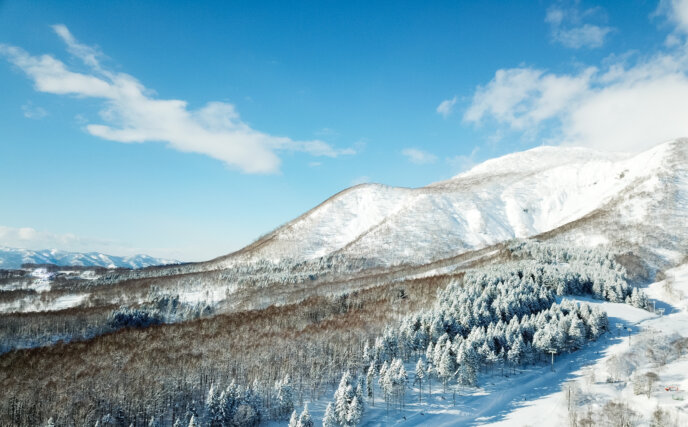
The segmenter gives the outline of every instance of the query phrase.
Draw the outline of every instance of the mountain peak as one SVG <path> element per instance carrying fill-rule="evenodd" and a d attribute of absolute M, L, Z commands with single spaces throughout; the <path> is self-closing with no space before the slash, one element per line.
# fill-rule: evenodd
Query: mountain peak
<path fill-rule="evenodd" d="M 688 140 L 679 139 L 664 143 L 640 154 L 607 153 L 587 148 L 543 146 L 489 160 L 449 180 L 414 189 L 368 184 L 352 187 L 339 193 L 241 251 L 216 260 L 228 265 L 238 261 L 264 258 L 274 260 L 287 258 L 308 259 L 337 254 L 374 259 L 388 264 L 425 262 L 512 239 L 539 235 L 596 213 L 599 223 L 589 243 L 611 243 L 625 232 L 612 233 L 607 221 L 638 229 L 648 221 L 648 212 L 658 209 L 670 209 L 683 215 L 688 209 L 673 207 L 678 193 L 686 191 L 686 164 L 675 159 L 684 158 Z M 626 232 L 625 238 L 633 245 L 637 238 Z M 659 179 L 662 174 L 673 174 L 676 180 Z"/>

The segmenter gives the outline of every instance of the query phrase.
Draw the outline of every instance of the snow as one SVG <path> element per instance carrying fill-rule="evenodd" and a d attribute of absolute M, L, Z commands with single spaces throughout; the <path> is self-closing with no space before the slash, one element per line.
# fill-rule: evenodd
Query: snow
<path fill-rule="evenodd" d="M 671 307 L 671 313 L 662 316 L 625 304 L 613 303 L 582 297 L 565 297 L 565 299 L 596 305 L 607 312 L 612 331 L 578 351 L 555 356 L 554 372 L 548 364 L 538 364 L 504 376 L 497 370 L 479 375 L 480 387 L 469 389 L 456 388 L 456 400 L 453 399 L 453 387 L 444 392 L 441 384 L 433 378 L 432 395 L 428 396 L 427 379 L 423 385 L 422 403 L 418 403 L 418 386 L 407 389 L 404 409 L 392 408 L 387 411 L 379 386 L 375 386 L 375 406 L 366 405 L 362 426 L 410 426 L 421 425 L 444 426 L 479 425 L 510 426 L 569 426 L 567 387 L 573 385 L 579 396 L 574 406 L 582 416 L 588 407 L 599 410 L 607 402 L 624 400 L 645 419 L 641 425 L 647 425 L 656 406 L 670 409 L 679 419 L 679 425 L 688 425 L 688 399 L 688 381 L 688 356 L 683 356 L 658 369 L 659 379 L 649 399 L 645 394 L 635 395 L 629 377 L 627 382 L 607 382 L 609 360 L 615 357 L 642 360 L 637 370 L 644 373 L 649 366 L 644 360 L 647 347 L 653 348 L 654 343 L 674 339 L 677 335 L 688 337 L 688 263 L 665 273 L 674 280 L 673 294 L 667 295 L 664 280 L 647 286 L 646 293 L 655 300 L 657 307 Z M 330 397 L 314 402 L 308 402 L 310 412 L 316 420 L 320 420 Z M 409 378 L 409 384 L 413 383 L 415 361 L 405 365 Z M 665 391 L 667 386 L 678 386 L 679 391 Z M 623 329 L 616 329 L 616 323 L 623 324 Z M 630 336 L 625 328 L 631 328 Z"/>
<path fill-rule="evenodd" d="M 78 294 L 69 294 L 58 297 L 53 300 L 45 301 L 38 297 L 30 296 L 4 303 L 0 303 L 0 313 L 24 312 L 55 311 L 62 310 L 82 305 L 88 298 L 90 294 L 84 293 Z"/>
<path fill-rule="evenodd" d="M 266 258 L 276 260 L 288 257 L 310 259 L 334 253 L 379 259 L 389 263 L 423 263 L 518 237 L 528 237 L 549 231 L 599 210 L 614 209 L 613 219 L 632 233 L 638 227 L 656 226 L 667 231 L 673 221 L 688 221 L 688 163 L 680 160 L 688 146 L 688 140 L 676 140 L 636 155 L 603 153 L 589 149 L 565 147 L 541 147 L 491 160 L 449 180 L 414 189 L 392 187 L 376 184 L 364 184 L 345 190 L 298 218 L 271 233 L 236 257 L 221 258 L 221 266 L 229 266 L 238 260 Z M 592 246 L 613 242 L 617 236 L 602 224 L 597 224 L 598 229 L 581 231 L 572 238 Z"/>
<path fill-rule="evenodd" d="M 125 268 L 139 268 L 157 265 L 179 263 L 178 261 L 151 257 L 147 255 L 121 256 L 113 256 L 94 252 L 86 253 L 68 252 L 55 249 L 33 250 L 0 246 L 0 269 L 20 269 L 22 264 L 32 263 L 33 264 L 52 264 L 66 266 L 96 266 L 110 268 L 124 267 Z"/>
<path fill-rule="evenodd" d="M 188 289 L 180 289 L 177 294 L 181 302 L 189 304 L 196 304 L 200 303 L 207 304 L 213 304 L 223 300 L 227 297 L 228 294 L 235 290 L 235 286 L 219 287 L 195 286 Z"/>

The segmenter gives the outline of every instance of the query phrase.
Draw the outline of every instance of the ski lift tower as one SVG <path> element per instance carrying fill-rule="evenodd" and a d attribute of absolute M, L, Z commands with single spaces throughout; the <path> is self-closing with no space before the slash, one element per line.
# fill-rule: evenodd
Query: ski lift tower
<path fill-rule="evenodd" d="M 551 371 L 554 372 L 554 355 L 558 352 L 554 349 L 550 349 L 549 348 L 548 353 L 550 353 L 552 357 L 551 358 Z"/>
<path fill-rule="evenodd" d="M 664 308 L 661 308 L 657 309 L 658 314 L 659 312 L 660 317 L 662 317 L 665 310 Z"/>

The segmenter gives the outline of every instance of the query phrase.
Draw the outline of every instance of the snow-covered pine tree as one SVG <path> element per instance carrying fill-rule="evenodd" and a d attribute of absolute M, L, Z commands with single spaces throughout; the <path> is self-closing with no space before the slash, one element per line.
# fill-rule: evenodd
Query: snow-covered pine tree
<path fill-rule="evenodd" d="M 419 386 L 419 403 L 423 402 L 422 401 L 422 384 L 426 374 L 425 369 L 425 364 L 422 358 L 419 358 L 416 365 L 415 370 L 415 375 L 416 379 L 415 382 L 417 382 Z"/>
<path fill-rule="evenodd" d="M 453 377 L 456 370 L 456 364 L 455 357 L 451 353 L 450 345 L 446 345 L 443 349 L 439 362 L 437 369 L 438 378 L 443 382 L 444 392 L 446 392 L 448 383 Z"/>
<path fill-rule="evenodd" d="M 294 410 L 291 415 L 289 422 L 288 427 L 299 427 L 299 421 L 298 416 L 296 410 Z"/>
<path fill-rule="evenodd" d="M 366 380 L 366 385 L 367 389 L 366 391 L 367 396 L 370 400 L 372 406 L 374 406 L 374 385 L 375 369 L 375 365 L 372 361 L 367 371 Z"/>
<path fill-rule="evenodd" d="M 277 391 L 276 401 L 277 399 L 277 412 L 276 417 L 279 419 L 285 419 L 294 409 L 293 393 L 289 375 L 287 374 L 282 381 L 278 381 L 275 387 Z"/>
<path fill-rule="evenodd" d="M 300 415 L 299 420 L 299 427 L 313 427 L 314 425 L 312 418 L 308 409 L 308 404 L 306 403 L 303 410 Z"/>
<path fill-rule="evenodd" d="M 363 413 L 363 407 L 362 402 L 355 395 L 350 404 L 347 415 L 346 420 L 346 426 L 356 426 L 360 423 Z"/>
<path fill-rule="evenodd" d="M 346 370 L 343 374 L 334 396 L 334 408 L 337 421 L 340 425 L 345 425 L 346 423 L 350 403 L 355 394 L 351 384 L 352 380 L 351 374 Z"/>
<path fill-rule="evenodd" d="M 323 427 L 338 427 L 339 425 L 332 402 L 329 402 L 326 408 L 323 420 Z"/>
<path fill-rule="evenodd" d="M 520 364 L 522 360 L 525 346 L 521 335 L 519 334 L 517 338 L 515 339 L 511 348 L 507 354 L 507 359 L 513 368 L 516 369 Z"/>
<path fill-rule="evenodd" d="M 585 344 L 586 332 L 585 327 L 582 321 L 578 317 L 575 313 L 570 317 L 572 317 L 568 333 L 570 345 L 570 349 L 574 351 L 581 348 Z"/>

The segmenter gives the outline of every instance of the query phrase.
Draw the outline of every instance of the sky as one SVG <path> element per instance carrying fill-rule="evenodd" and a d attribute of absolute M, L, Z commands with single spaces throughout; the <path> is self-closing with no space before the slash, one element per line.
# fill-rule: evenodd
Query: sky
<path fill-rule="evenodd" d="M 578 145 L 606 151 L 638 152 L 669 139 L 688 135 L 688 0 L 566 1 L 443 1 L 423 2 L 317 1 L 299 2 L 64 1 L 58 2 L 0 0 L 0 229 L 0 246 L 101 252 L 117 255 L 147 254 L 186 261 L 210 259 L 238 249 L 351 185 L 370 182 L 414 188 L 449 178 L 487 159 L 541 145 Z"/>

